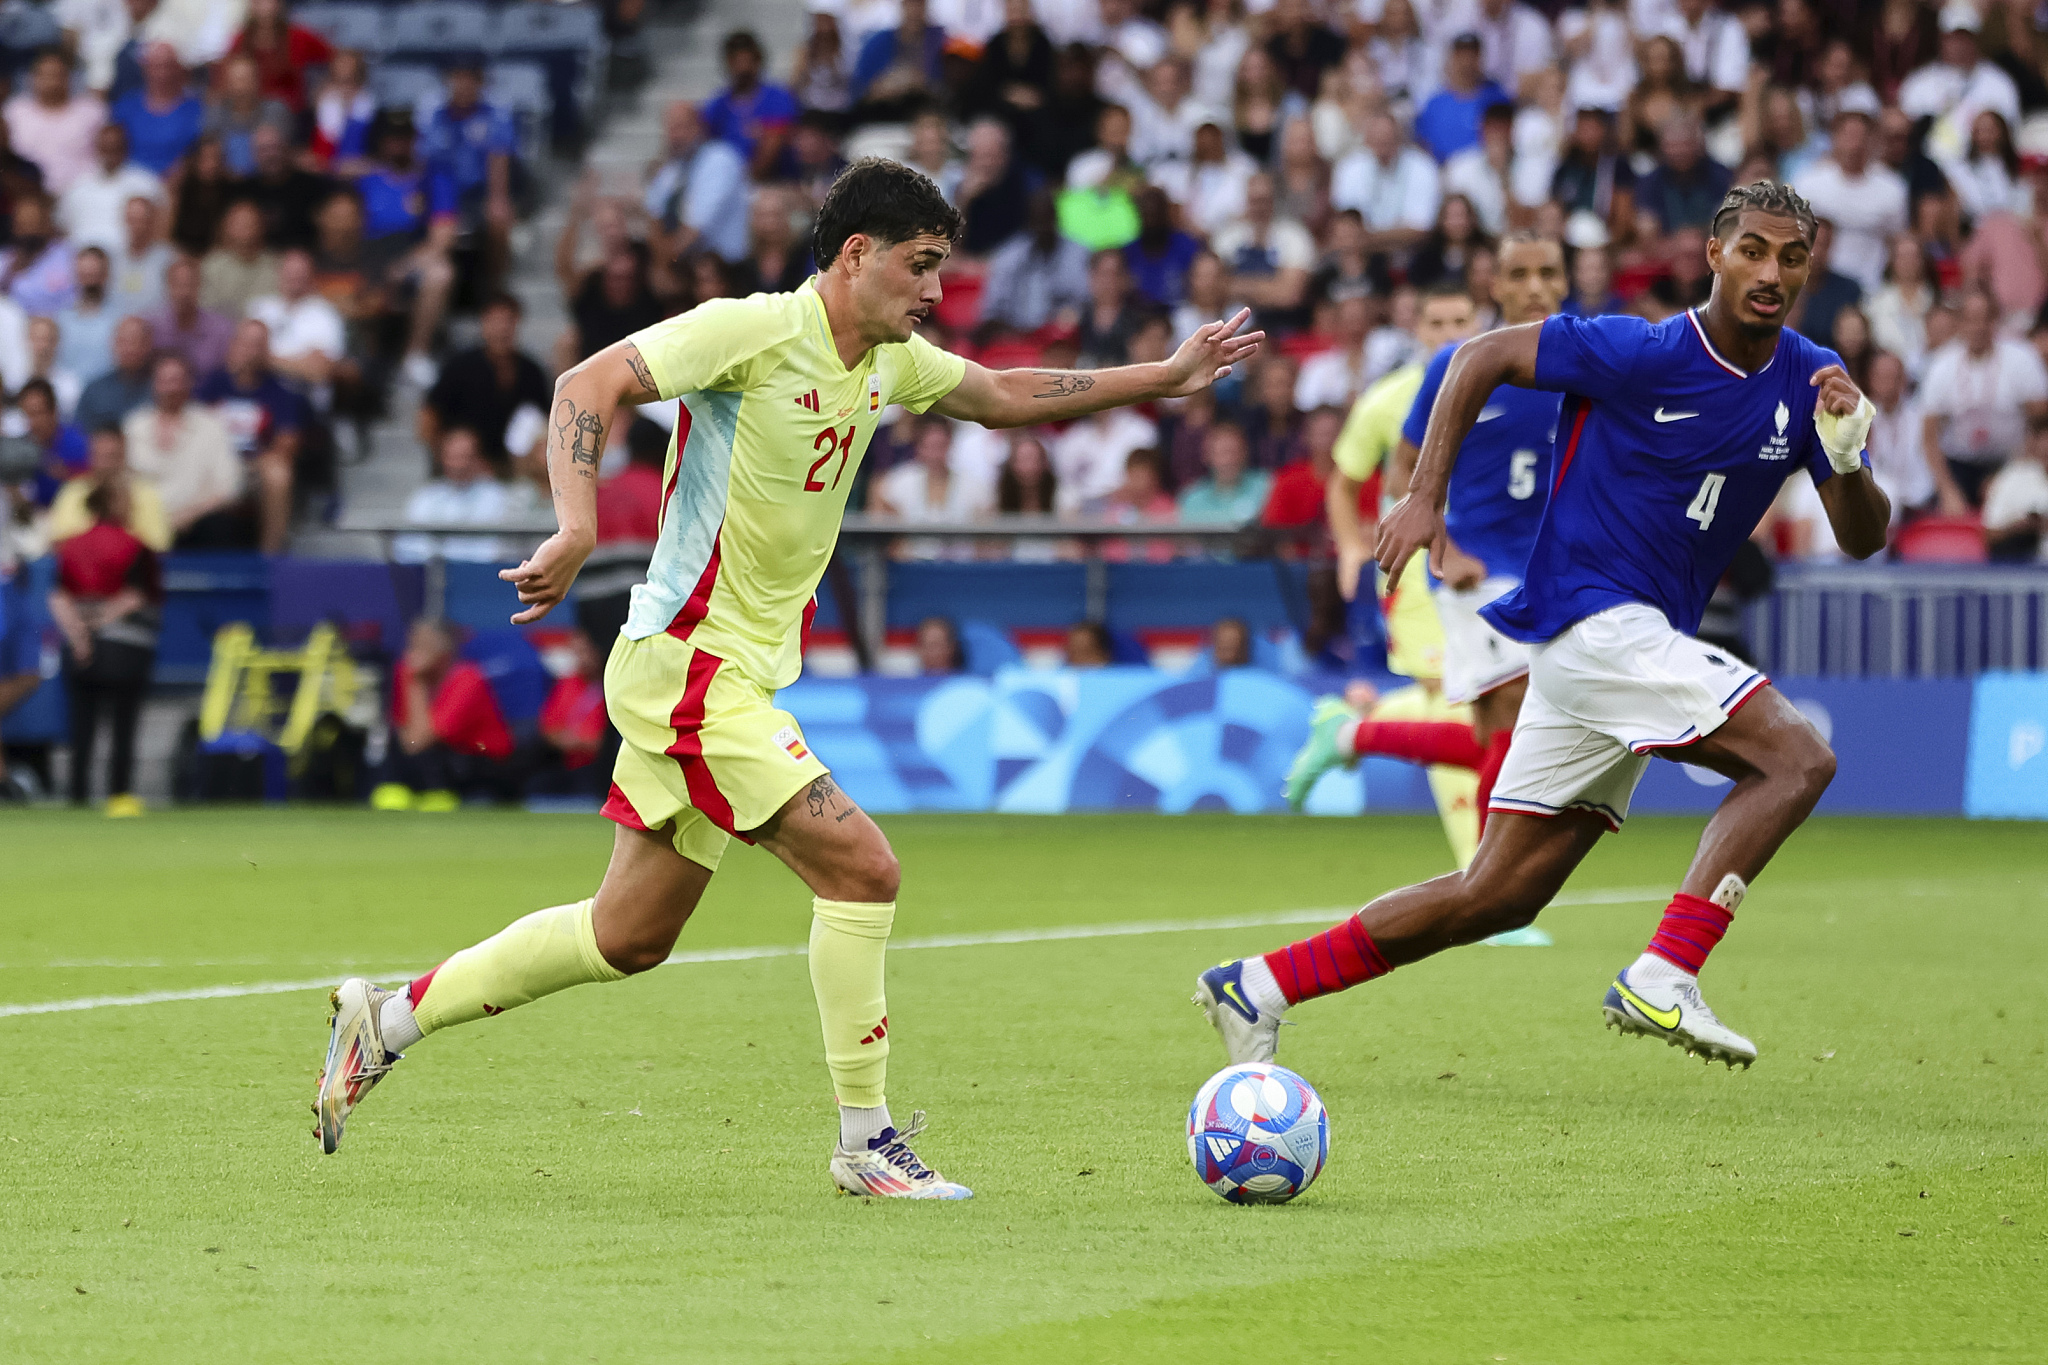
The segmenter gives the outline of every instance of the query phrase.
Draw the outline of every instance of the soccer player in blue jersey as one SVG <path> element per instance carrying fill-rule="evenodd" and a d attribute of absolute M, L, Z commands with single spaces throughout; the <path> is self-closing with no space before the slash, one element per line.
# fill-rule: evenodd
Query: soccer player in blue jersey
<path fill-rule="evenodd" d="M 1381 896 L 1336 928 L 1278 951 L 1205 972 L 1211 1017 L 1234 1060 L 1271 1059 L 1285 1008 L 1533 920 L 1606 830 L 1619 828 L 1649 756 L 1681 759 L 1734 779 L 1648 948 L 1616 977 L 1602 1003 L 1607 1023 L 1731 1065 L 1755 1061 L 1755 1045 L 1720 1022 L 1701 998 L 1697 976 L 1754 879 L 1818 801 L 1836 767 L 1825 741 L 1761 674 L 1693 638 L 1711 591 L 1788 477 L 1812 477 L 1843 552 L 1864 559 L 1883 549 L 1890 509 L 1861 452 L 1874 410 L 1831 353 L 1783 327 L 1810 271 L 1815 219 L 1805 200 L 1768 180 L 1730 190 L 1715 217 L 1706 255 L 1716 280 L 1708 304 L 1654 325 L 1634 317 L 1558 317 L 1477 337 L 1457 352 L 1431 416 L 1410 492 L 1382 523 L 1377 560 L 1392 577 L 1423 547 L 1440 567 L 1448 538 L 1442 508 L 1463 441 L 1500 383 L 1564 393 L 1550 499 L 1519 587 L 1482 611 L 1499 631 L 1532 647 L 1529 683 L 1513 745 L 1490 801 L 1493 814 L 1471 868 Z"/>
<path fill-rule="evenodd" d="M 1473 706 L 1473 737 L 1479 748 L 1477 807 L 1483 824 L 1487 799 L 1509 747 L 1529 668 L 1529 646 L 1497 630 L 1479 614 L 1481 608 L 1519 586 L 1548 494 L 1560 399 L 1555 393 L 1502 384 L 1490 396 L 1462 445 L 1447 491 L 1445 553 L 1433 594 L 1444 640 L 1442 686 L 1445 701 Z M 1553 238 L 1516 233 L 1501 246 L 1493 292 L 1506 326 L 1537 323 L 1556 312 L 1568 288 L 1562 246 Z M 1322 773 L 1365 752 L 1386 752 L 1354 718 L 1334 709 L 1319 712 L 1309 738 L 1288 776 L 1287 796 L 1298 810 Z M 1406 493 L 1431 414 L 1458 343 L 1445 346 L 1430 361 L 1389 464 L 1388 489 L 1396 497 Z"/>

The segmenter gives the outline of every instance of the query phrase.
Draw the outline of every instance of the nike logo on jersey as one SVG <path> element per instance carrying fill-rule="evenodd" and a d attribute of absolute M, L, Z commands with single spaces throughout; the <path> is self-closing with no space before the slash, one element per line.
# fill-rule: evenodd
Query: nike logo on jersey
<path fill-rule="evenodd" d="M 1478 424 L 1490 421 L 1506 414 L 1506 408 L 1497 406 L 1486 406 L 1475 419 Z"/>
<path fill-rule="evenodd" d="M 1699 415 L 1698 411 L 1690 411 L 1668 412 L 1660 406 L 1654 414 L 1654 420 L 1660 424 L 1690 419 Z"/>
<path fill-rule="evenodd" d="M 1681 1008 L 1675 1005 L 1668 1009 L 1659 1009 L 1651 1005 L 1628 987 L 1625 982 L 1617 978 L 1615 988 L 1625 1001 L 1652 1024 L 1667 1031 L 1676 1028 L 1681 1018 Z"/>

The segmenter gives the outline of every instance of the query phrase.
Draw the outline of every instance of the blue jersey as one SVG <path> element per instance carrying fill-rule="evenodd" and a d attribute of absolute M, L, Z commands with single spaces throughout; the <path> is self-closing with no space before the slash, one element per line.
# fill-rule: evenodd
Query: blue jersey
<path fill-rule="evenodd" d="M 1716 355 L 1693 312 L 1653 325 L 1633 316 L 1551 317 L 1539 335 L 1535 383 L 1567 394 L 1561 417 L 1553 487 L 1520 588 L 1483 607 L 1481 614 L 1511 639 L 1549 641 L 1577 621 L 1618 604 L 1641 603 L 1660 609 L 1676 631 L 1694 634 L 1716 584 L 1791 474 L 1803 468 L 1820 484 L 1833 473 L 1812 421 L 1818 392 L 1810 378 L 1839 357 L 1786 328 L 1770 361 L 1752 375 Z"/>
<path fill-rule="evenodd" d="M 1460 448 L 1448 485 L 1445 521 L 1450 538 L 1462 549 L 1484 563 L 1489 574 L 1521 578 L 1533 546 L 1549 488 L 1561 400 L 1552 393 L 1502 384 L 1493 391 Z M 1457 344 L 1444 346 L 1429 364 L 1401 434 L 1419 449 L 1432 409 Z"/>

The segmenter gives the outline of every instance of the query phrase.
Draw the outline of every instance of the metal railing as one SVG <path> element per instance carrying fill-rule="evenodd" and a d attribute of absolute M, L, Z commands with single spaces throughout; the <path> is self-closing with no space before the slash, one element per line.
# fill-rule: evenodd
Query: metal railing
<path fill-rule="evenodd" d="M 1779 565 L 1775 590 L 1747 608 L 1747 638 L 1766 671 L 1787 676 L 1838 676 L 1892 678 L 1958 678 L 1996 670 L 2034 671 L 2048 668 L 2048 566 L 1956 566 L 1913 564 Z"/>

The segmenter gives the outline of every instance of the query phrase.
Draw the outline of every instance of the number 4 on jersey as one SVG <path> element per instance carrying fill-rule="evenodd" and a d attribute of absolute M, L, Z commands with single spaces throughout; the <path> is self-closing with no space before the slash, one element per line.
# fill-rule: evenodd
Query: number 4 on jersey
<path fill-rule="evenodd" d="M 855 425 L 850 423 L 842 433 L 829 427 L 821 431 L 814 441 L 814 449 L 823 452 L 809 468 L 803 490 L 809 492 L 827 491 L 828 485 L 819 478 L 820 469 L 836 454 L 840 458 L 829 487 L 836 489 L 842 476 L 855 439 Z"/>
<path fill-rule="evenodd" d="M 1720 473 L 1710 473 L 1705 476 L 1697 494 L 1684 515 L 1697 522 L 1701 531 L 1708 529 L 1714 519 L 1721 491 L 1727 477 Z"/>

